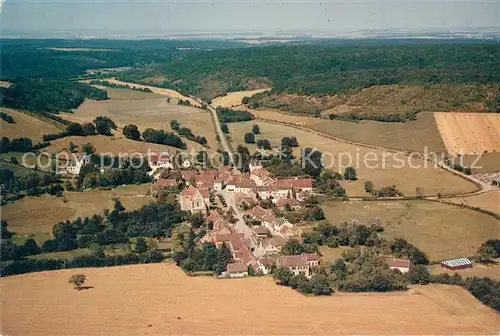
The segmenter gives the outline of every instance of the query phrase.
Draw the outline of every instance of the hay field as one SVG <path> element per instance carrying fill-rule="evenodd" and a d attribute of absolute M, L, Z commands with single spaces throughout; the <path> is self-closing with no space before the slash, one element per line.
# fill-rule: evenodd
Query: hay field
<path fill-rule="evenodd" d="M 321 334 L 325 335 L 340 334 L 440 334 L 492 334 L 498 332 L 500 325 L 498 315 L 475 299 L 464 288 L 441 285 L 415 286 L 409 292 L 378 294 L 338 294 L 331 297 L 306 297 L 291 289 L 275 285 L 270 277 L 224 280 L 205 277 L 188 277 L 178 268 L 169 263 L 104 268 L 76 269 L 36 273 L 10 277 L 0 279 L 3 295 L 3 331 L 9 335 L 169 335 L 192 335 Z M 69 277 L 76 273 L 84 273 L 89 280 L 84 284 L 93 288 L 76 292 L 67 282 Z"/>
<path fill-rule="evenodd" d="M 477 155 L 464 155 L 463 160 L 464 166 L 471 166 L 474 162 L 474 166 L 472 169 L 473 173 L 483 173 L 496 172 L 500 172 L 500 151 L 496 152 L 485 153 L 481 154 L 479 159 L 476 163 Z"/>
<path fill-rule="evenodd" d="M 369 145 L 408 151 L 423 152 L 426 146 L 429 152 L 443 153 L 446 149 L 439 133 L 433 113 L 418 113 L 416 121 L 411 121 L 403 123 L 395 123 L 371 121 L 366 120 L 355 122 L 317 118 L 287 114 L 276 110 L 262 109 L 248 109 L 258 118 L 269 120 L 290 123 L 317 131 L 332 136 L 355 142 L 369 144 Z"/>
<path fill-rule="evenodd" d="M 258 124 L 262 133 L 256 136 L 256 140 L 261 139 L 267 139 L 276 147 L 280 145 L 282 137 L 289 136 L 295 136 L 302 148 L 307 147 L 316 148 L 325 154 L 324 163 L 330 165 L 329 169 L 343 173 L 345 167 L 351 165 L 356 168 L 358 175 L 358 181 L 340 181 L 350 197 L 370 195 L 364 191 L 364 182 L 371 181 L 379 188 L 394 185 L 405 195 L 415 195 L 417 187 L 423 188 L 424 195 L 450 194 L 470 192 L 476 190 L 475 185 L 440 168 L 434 168 L 433 164 L 416 158 L 411 159 L 401 154 L 395 156 L 391 153 L 386 153 L 379 150 L 364 147 L 360 147 L 346 143 L 333 140 L 317 134 L 283 125 L 254 120 L 249 122 L 233 123 L 228 124 L 234 148 L 239 144 L 247 146 L 252 154 L 256 149 L 256 145 L 243 144 L 244 133 L 251 132 L 252 124 Z M 300 149 L 294 151 L 296 157 L 300 157 Z M 420 168 L 410 168 L 409 162 L 415 167 L 420 166 Z M 371 161 L 372 157 L 376 157 L 378 161 Z M 334 156 L 328 156 L 324 153 L 330 153 Z M 352 160 L 349 165 L 349 154 Z"/>
<path fill-rule="evenodd" d="M 0 111 L 6 113 L 14 118 L 15 123 L 13 124 L 8 123 L 0 119 L 0 123 L 1 135 L 11 139 L 15 138 L 24 137 L 31 139 L 33 143 L 41 142 L 44 134 L 57 133 L 62 131 L 52 123 L 46 122 L 45 121 L 15 110 L 7 108 L 0 108 Z"/>
<path fill-rule="evenodd" d="M 48 147 L 43 149 L 43 151 L 53 154 L 58 152 L 67 151 L 70 142 L 78 146 L 77 150 L 81 152 L 82 145 L 86 143 L 92 144 L 96 149 L 96 153 L 114 153 L 112 154 L 125 153 L 131 154 L 134 153 L 141 153 L 146 154 L 149 150 L 154 151 L 162 151 L 175 152 L 179 150 L 178 148 L 157 144 L 131 140 L 126 138 L 117 131 L 114 136 L 105 136 L 101 135 L 82 137 L 84 136 L 72 136 L 54 140 L 50 142 L 52 144 Z M 192 143 L 189 141 L 190 148 L 193 148 Z"/>
<path fill-rule="evenodd" d="M 72 114 L 67 113 L 63 114 L 63 118 L 77 122 L 84 122 L 91 121 L 98 116 L 106 116 L 112 119 L 119 127 L 123 127 L 128 124 L 136 124 L 141 132 L 148 128 L 171 130 L 170 125 L 170 120 L 177 120 L 181 123 L 181 127 L 189 127 L 195 135 L 205 136 L 212 151 L 217 150 L 217 145 L 215 129 L 209 112 L 192 107 L 174 105 L 169 103 L 163 98 L 156 98 L 154 99 L 126 100 L 113 100 L 97 101 L 87 100 Z M 195 142 L 186 140 L 188 147 L 198 150 L 204 149 L 201 145 Z"/>
<path fill-rule="evenodd" d="M 459 205 L 462 204 L 474 207 L 478 207 L 484 209 L 495 212 L 500 214 L 500 189 L 494 190 L 482 194 L 465 197 L 448 198 L 444 200 L 449 201 Z"/>
<path fill-rule="evenodd" d="M 445 144 L 447 151 L 451 154 L 455 155 L 460 153 L 469 154 L 500 151 L 500 114 L 494 113 L 468 113 L 436 112 L 434 114 L 441 135 Z"/>
<path fill-rule="evenodd" d="M 104 210 L 113 208 L 114 203 L 113 198 L 119 197 L 126 210 L 134 210 L 152 201 L 152 197 L 146 195 L 149 189 L 149 184 L 137 185 L 121 186 L 111 190 L 94 190 L 82 192 L 65 192 L 63 197 L 58 197 L 47 195 L 43 195 L 39 197 L 27 197 L 2 207 L 2 219 L 7 221 L 9 225 L 9 229 L 21 236 L 33 234 L 39 244 L 50 238 L 53 225 L 60 221 L 99 214 L 104 212 Z"/>
<path fill-rule="evenodd" d="M 134 88 L 145 89 L 145 88 L 150 89 L 153 93 L 158 94 L 163 96 L 167 96 L 172 98 L 185 100 L 189 100 L 193 106 L 200 106 L 200 104 L 195 100 L 189 97 L 185 96 L 178 92 L 174 90 L 152 86 L 145 85 L 133 83 L 121 81 L 113 78 L 104 79 L 109 82 L 114 84 L 127 85 Z"/>
<path fill-rule="evenodd" d="M 365 223 L 370 219 L 378 216 L 382 220 L 385 230 L 381 235 L 389 239 L 403 237 L 426 253 L 431 260 L 438 260 L 470 256 L 475 254 L 479 246 L 487 239 L 500 239 L 500 221 L 491 216 L 479 212 L 441 203 L 425 201 L 377 201 L 371 202 L 349 201 L 345 202 L 331 201 L 321 205 L 330 224 L 337 224 L 348 219 L 358 219 L 361 223 Z"/>
<path fill-rule="evenodd" d="M 256 94 L 271 90 L 270 88 L 266 89 L 261 89 L 242 91 L 230 92 L 223 96 L 216 98 L 211 102 L 214 107 L 232 107 L 237 106 L 242 104 L 242 99 L 245 97 L 250 97 Z"/>
<path fill-rule="evenodd" d="M 448 270 L 444 268 L 439 264 L 431 265 L 429 268 L 431 274 L 441 274 L 446 273 L 452 275 L 456 273 L 460 274 L 463 278 L 476 276 L 477 277 L 488 277 L 500 281 L 500 264 L 495 265 L 483 265 L 479 263 L 473 262 L 473 268 L 461 270 L 454 271 Z M 495 260 L 498 263 L 500 263 L 500 258 Z"/>

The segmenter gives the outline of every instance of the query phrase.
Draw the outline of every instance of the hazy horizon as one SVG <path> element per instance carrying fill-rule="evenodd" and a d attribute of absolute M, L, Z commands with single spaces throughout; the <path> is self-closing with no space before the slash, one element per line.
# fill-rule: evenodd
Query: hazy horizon
<path fill-rule="evenodd" d="M 118 1 L 114 0 L 102 1 L 61 0 L 57 1 L 7 0 L 3 4 L 1 14 L 2 35 L 30 34 L 35 35 L 66 35 L 70 36 L 91 35 L 98 37 L 121 35 L 130 37 L 147 35 L 164 36 L 179 34 L 199 33 L 228 34 L 236 33 L 275 34 L 281 32 L 320 32 L 332 34 L 352 31 L 415 30 L 425 30 L 444 31 L 459 29 L 472 32 L 487 28 L 497 30 L 500 26 L 500 2 L 488 0 L 478 1 L 462 1 L 444 0 L 436 1 L 419 0 L 382 1 L 376 0 L 354 1 L 224 1 L 220 0 L 208 1 L 203 0 L 182 2 L 178 1 Z"/>

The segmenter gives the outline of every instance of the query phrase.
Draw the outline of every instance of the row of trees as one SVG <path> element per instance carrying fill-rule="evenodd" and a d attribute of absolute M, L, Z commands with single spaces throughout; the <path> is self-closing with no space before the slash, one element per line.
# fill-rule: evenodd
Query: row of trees
<path fill-rule="evenodd" d="M 0 189 L 3 194 L 18 194 L 25 190 L 26 195 L 32 196 L 36 196 L 46 193 L 53 195 L 59 195 L 63 189 L 60 184 L 61 182 L 57 175 L 53 172 L 47 173 L 36 171 L 30 173 L 22 176 L 15 176 L 14 171 L 8 168 L 0 168 Z M 2 200 L 3 202 L 7 200 Z M 15 199 L 20 197 L 16 197 Z"/>
<path fill-rule="evenodd" d="M 19 152 L 28 152 L 32 151 L 34 146 L 33 147 L 32 141 L 28 138 L 17 138 L 10 140 L 10 139 L 6 137 L 2 137 L 0 140 L 0 153 L 5 153 L 10 151 Z"/>
<path fill-rule="evenodd" d="M 139 87 L 132 85 L 113 83 L 110 82 L 106 80 L 92 80 L 88 83 L 95 85 L 106 86 L 106 87 L 117 88 L 127 89 L 136 91 L 147 92 L 152 92 L 150 88 L 144 87 Z"/>
<path fill-rule="evenodd" d="M 110 136 L 113 130 L 117 129 L 117 126 L 110 118 L 101 116 L 94 119 L 92 124 L 90 122 L 81 124 L 74 122 L 68 124 L 66 130 L 58 133 L 44 135 L 43 138 L 44 141 L 51 141 L 56 139 L 63 138 L 69 136 L 89 136 L 99 134 Z"/>

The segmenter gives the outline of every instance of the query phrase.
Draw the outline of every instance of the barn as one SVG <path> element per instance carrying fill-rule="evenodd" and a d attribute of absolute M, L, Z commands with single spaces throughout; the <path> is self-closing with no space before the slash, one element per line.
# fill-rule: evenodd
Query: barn
<path fill-rule="evenodd" d="M 463 269 L 472 268 L 473 266 L 471 261 L 467 258 L 459 258 L 457 259 L 447 260 L 441 262 L 441 266 L 449 270 L 459 270 Z"/>

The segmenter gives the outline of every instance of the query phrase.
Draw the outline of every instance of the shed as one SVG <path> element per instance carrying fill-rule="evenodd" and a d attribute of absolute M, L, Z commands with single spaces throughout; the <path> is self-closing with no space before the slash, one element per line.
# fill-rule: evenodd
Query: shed
<path fill-rule="evenodd" d="M 443 261 L 441 262 L 441 266 L 449 270 L 457 270 L 471 268 L 473 267 L 471 260 L 467 258 L 457 258 L 459 259 L 454 259 Z"/>

